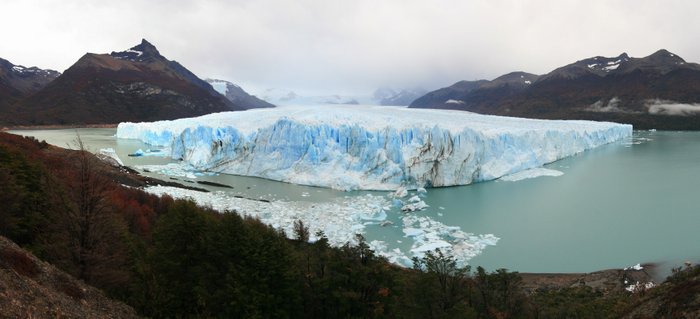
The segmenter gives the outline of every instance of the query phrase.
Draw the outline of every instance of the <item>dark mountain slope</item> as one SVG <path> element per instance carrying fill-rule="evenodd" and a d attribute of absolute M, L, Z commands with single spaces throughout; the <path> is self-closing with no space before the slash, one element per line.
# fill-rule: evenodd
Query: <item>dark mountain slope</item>
<path fill-rule="evenodd" d="M 43 88 L 49 83 L 58 77 L 61 73 L 51 70 L 46 70 L 35 67 L 26 67 L 19 65 L 15 65 L 8 61 L 0 58 L 0 111 L 7 112 L 9 107 L 21 99 Z"/>
<path fill-rule="evenodd" d="M 449 97 L 459 102 L 446 103 L 447 100 L 434 100 L 429 103 L 419 103 L 420 99 L 413 103 L 411 107 L 454 108 L 481 113 L 535 118 L 604 120 L 631 123 L 637 128 L 680 129 L 700 129 L 700 97 L 700 64 L 688 63 L 676 55 L 665 50 L 660 50 L 651 55 L 643 58 L 631 58 L 625 53 L 613 58 L 597 57 L 582 60 L 556 69 L 549 73 L 532 80 L 530 86 L 501 91 L 491 90 L 490 94 L 483 94 L 485 84 L 474 90 L 460 90 L 450 87 L 453 92 Z"/>
<path fill-rule="evenodd" d="M 86 54 L 54 81 L 32 96 L 18 103 L 15 107 L 16 116 L 4 120 L 10 124 L 34 125 L 53 124 L 91 124 L 114 123 L 125 121 L 151 121 L 196 116 L 216 112 L 245 109 L 232 103 L 219 94 L 207 83 L 199 78 L 175 61 L 171 61 L 162 56 L 152 44 L 143 39 L 142 43 L 128 50 L 109 54 Z"/>

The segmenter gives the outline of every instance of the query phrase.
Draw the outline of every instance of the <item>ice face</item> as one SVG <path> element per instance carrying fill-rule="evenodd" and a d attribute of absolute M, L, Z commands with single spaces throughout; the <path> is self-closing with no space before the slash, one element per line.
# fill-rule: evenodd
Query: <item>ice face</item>
<path fill-rule="evenodd" d="M 284 107 L 212 114 L 194 118 L 148 123 L 120 123 L 116 137 L 134 139 L 163 148 L 172 158 L 181 160 L 199 170 L 260 177 L 279 181 L 347 190 L 393 190 L 403 186 L 408 188 L 450 186 L 490 180 L 543 165 L 586 150 L 631 136 L 633 126 L 606 122 L 537 120 L 482 115 L 460 111 L 416 109 L 370 106 L 336 106 L 332 107 Z"/>

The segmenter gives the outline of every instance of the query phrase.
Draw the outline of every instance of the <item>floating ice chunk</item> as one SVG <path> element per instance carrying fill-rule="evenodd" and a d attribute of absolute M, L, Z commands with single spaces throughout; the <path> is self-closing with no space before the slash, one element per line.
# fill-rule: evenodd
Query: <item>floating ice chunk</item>
<path fill-rule="evenodd" d="M 421 201 L 421 198 L 416 195 L 408 199 L 408 202 L 411 203 L 416 203 Z"/>
<path fill-rule="evenodd" d="M 459 227 L 449 226 L 425 216 L 408 215 L 403 217 L 404 229 L 405 234 L 410 234 L 413 236 L 406 236 L 414 240 L 411 250 L 413 257 L 423 258 L 426 252 L 439 248 L 444 255 L 454 257 L 460 267 L 467 264 L 470 259 L 479 254 L 488 246 L 497 245 L 499 238 L 491 234 L 477 235 L 464 232 Z"/>
<path fill-rule="evenodd" d="M 368 212 L 362 212 L 359 214 L 359 218 L 364 221 L 372 221 L 381 222 L 386 220 L 387 216 L 387 215 L 385 211 L 381 209 L 377 210 Z"/>
<path fill-rule="evenodd" d="M 429 207 L 424 201 L 419 199 L 419 201 L 417 202 L 412 203 L 404 205 L 401 207 L 401 211 L 406 212 L 411 212 L 423 210 Z"/>
<path fill-rule="evenodd" d="M 420 187 L 416 190 L 419 194 L 423 194 L 427 193 L 427 190 L 425 188 L 421 187 Z"/>
<path fill-rule="evenodd" d="M 433 251 L 437 249 L 443 249 L 449 247 L 453 246 L 452 245 L 444 241 L 440 240 L 437 240 L 430 242 L 411 249 L 411 252 L 416 253 L 423 253 Z"/>
<path fill-rule="evenodd" d="M 407 227 L 403 229 L 403 231 L 405 235 L 405 237 L 411 237 L 421 235 L 424 233 L 423 230 L 415 228 Z"/>
<path fill-rule="evenodd" d="M 459 111 L 360 106 L 334 106 L 321 109 L 312 107 L 284 107 L 212 114 L 194 118 L 148 123 L 119 123 L 116 137 L 138 139 L 150 145 L 165 147 L 171 158 L 183 160 L 199 170 L 258 177 L 299 184 L 327 187 L 344 190 L 395 190 L 400 186 L 415 188 L 426 185 L 433 187 L 460 185 L 489 180 L 543 165 L 632 135 L 632 126 L 605 122 L 538 120 L 491 116 Z"/>
<path fill-rule="evenodd" d="M 404 187 L 400 187 L 393 193 L 393 197 L 398 198 L 402 198 L 408 195 L 408 192 L 406 188 Z"/>
<path fill-rule="evenodd" d="M 128 154 L 128 156 L 137 157 L 143 156 L 146 153 L 141 149 L 139 149 L 134 152 L 130 154 Z"/>
<path fill-rule="evenodd" d="M 553 177 L 562 176 L 564 173 L 560 171 L 551 169 L 543 168 L 534 168 L 512 174 L 501 177 L 500 180 L 507 181 L 513 181 L 511 182 L 517 181 L 544 176 L 551 176 Z"/>

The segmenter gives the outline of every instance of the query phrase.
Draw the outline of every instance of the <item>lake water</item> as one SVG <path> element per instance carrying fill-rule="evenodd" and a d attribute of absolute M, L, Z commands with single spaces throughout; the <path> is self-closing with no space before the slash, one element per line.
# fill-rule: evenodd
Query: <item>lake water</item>
<path fill-rule="evenodd" d="M 465 232 L 479 234 L 493 234 L 500 238 L 497 245 L 488 247 L 469 263 L 473 265 L 481 265 L 488 269 L 506 268 L 523 272 L 588 272 L 602 269 L 623 267 L 646 262 L 666 262 L 667 267 L 700 257 L 700 230 L 700 132 L 639 132 L 630 140 L 604 146 L 545 166 L 565 173 L 557 177 L 541 177 L 513 182 L 495 181 L 457 187 L 429 189 L 424 201 L 431 207 L 419 213 L 445 225 L 458 226 Z M 199 179 L 227 184 L 235 187 L 228 192 L 246 197 L 317 202 L 324 202 L 338 197 L 384 194 L 380 192 L 341 192 L 327 189 L 294 185 L 255 178 L 225 175 L 197 177 Z M 91 150 L 112 146 L 127 165 L 164 164 L 171 160 L 161 157 L 128 157 L 129 152 L 150 147 L 139 142 L 114 138 L 116 129 L 77 129 L 82 139 Z M 401 223 L 402 214 L 394 207 L 386 219 L 394 222 L 395 227 L 366 226 L 366 239 L 385 241 L 391 248 L 410 249 L 410 240 L 405 237 Z M 34 136 L 55 145 L 66 147 L 75 139 L 76 130 L 25 130 L 16 133 Z M 151 173 L 153 177 L 169 178 Z"/>

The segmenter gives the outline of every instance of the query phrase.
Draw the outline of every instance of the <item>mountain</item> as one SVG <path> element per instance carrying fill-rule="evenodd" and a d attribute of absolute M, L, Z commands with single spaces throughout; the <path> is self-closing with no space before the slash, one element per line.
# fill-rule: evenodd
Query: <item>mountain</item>
<path fill-rule="evenodd" d="M 244 110 L 243 106 L 231 102 L 214 90 L 210 84 L 199 78 L 176 61 L 170 61 L 160 54 L 156 47 L 144 39 L 140 44 L 128 50 L 109 54 L 99 54 L 87 53 L 61 75 L 41 90 L 13 106 L 14 113 L 11 118 L 6 118 L 5 122 L 11 124 L 37 125 L 48 124 L 93 124 L 116 123 L 126 121 L 152 121 L 196 116 L 216 112 L 238 110 Z"/>
<path fill-rule="evenodd" d="M 57 78 L 61 74 L 53 70 L 46 70 L 35 67 L 26 67 L 19 65 L 15 65 L 8 61 L 0 58 L 0 108 L 7 107 L 13 104 L 19 100 L 42 89 L 50 82 Z"/>
<path fill-rule="evenodd" d="M 216 79 L 206 79 L 207 82 L 219 93 L 225 96 L 230 101 L 235 104 L 247 108 L 245 109 L 256 108 L 263 108 L 274 107 L 274 105 L 247 93 L 239 86 L 228 81 Z"/>
<path fill-rule="evenodd" d="M 641 58 L 632 58 L 625 53 L 611 58 L 599 56 L 584 59 L 556 69 L 547 74 L 540 76 L 518 72 L 508 74 L 491 81 L 460 82 L 452 86 L 431 92 L 416 100 L 409 107 L 458 109 L 487 114 L 550 119 L 580 119 L 613 121 L 633 124 L 638 129 L 656 128 L 661 129 L 700 129 L 700 65 L 687 62 L 680 57 L 666 50 L 660 50 L 649 56 Z"/>
<path fill-rule="evenodd" d="M 379 88 L 374 92 L 373 96 L 376 101 L 381 105 L 390 106 L 405 106 L 410 105 L 413 101 L 427 93 L 427 90 L 421 88 L 403 89 L 396 90 L 391 88 Z"/>

